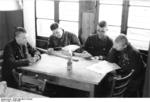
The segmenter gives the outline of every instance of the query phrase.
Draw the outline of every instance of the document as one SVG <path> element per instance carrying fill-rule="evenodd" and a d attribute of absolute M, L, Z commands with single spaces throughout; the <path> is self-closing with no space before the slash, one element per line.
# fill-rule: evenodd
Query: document
<path fill-rule="evenodd" d="M 101 74 L 105 75 L 106 74 L 117 69 L 121 69 L 120 68 L 117 64 L 113 63 L 111 63 L 107 61 L 103 60 L 105 61 L 101 61 L 88 67 L 87 68 L 87 69 L 98 73 Z"/>
<path fill-rule="evenodd" d="M 78 49 L 79 48 L 81 47 L 77 45 L 68 45 L 64 47 L 63 46 L 62 50 L 70 52 L 68 51 L 71 51 L 72 52 Z"/>

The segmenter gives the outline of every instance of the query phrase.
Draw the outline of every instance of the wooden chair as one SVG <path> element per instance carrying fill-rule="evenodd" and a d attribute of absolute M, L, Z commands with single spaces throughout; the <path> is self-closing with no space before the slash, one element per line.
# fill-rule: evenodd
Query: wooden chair
<path fill-rule="evenodd" d="M 112 97 L 123 97 L 125 93 L 125 92 L 127 89 L 129 83 L 134 72 L 134 69 L 132 69 L 130 73 L 127 75 L 123 77 L 114 76 L 113 78 L 112 87 L 110 95 Z"/>
<path fill-rule="evenodd" d="M 141 78 L 140 76 L 141 80 L 139 82 L 140 84 L 139 89 L 137 91 L 137 95 L 138 97 L 142 97 L 143 95 L 143 90 L 145 82 L 145 75 L 147 66 L 146 62 L 147 64 L 147 60 L 148 56 L 144 53 L 140 52 L 141 58 L 144 63 L 145 66 L 144 67 L 142 71 L 141 72 L 141 76 L 140 74 Z"/>
<path fill-rule="evenodd" d="M 47 80 L 45 79 L 40 79 L 37 74 L 34 76 L 25 75 L 22 73 L 18 73 L 14 68 L 13 70 L 13 75 L 15 79 L 18 83 L 18 85 L 19 89 L 28 91 L 39 94 L 43 94 L 43 92 L 44 92 Z"/>
<path fill-rule="evenodd" d="M 2 74 L 1 73 L 3 60 L 3 50 L 0 50 L 0 82 L 1 80 L 1 76 Z"/>

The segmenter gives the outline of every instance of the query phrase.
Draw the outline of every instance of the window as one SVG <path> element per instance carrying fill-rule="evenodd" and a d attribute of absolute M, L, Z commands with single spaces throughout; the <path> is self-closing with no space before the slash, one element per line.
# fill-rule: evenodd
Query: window
<path fill-rule="evenodd" d="M 36 16 L 37 36 L 45 37 L 49 37 L 52 33 L 50 29 L 50 25 L 54 22 L 59 21 L 60 27 L 77 35 L 78 37 L 78 32 L 79 16 L 79 1 L 77 0 L 58 0 L 60 1 L 52 0 L 36 0 Z M 57 5 L 55 5 L 56 3 L 57 1 Z"/>
<path fill-rule="evenodd" d="M 54 1 L 48 0 L 37 0 L 36 5 L 36 12 L 37 10 L 36 14 L 37 18 L 41 18 L 54 19 Z"/>
<path fill-rule="evenodd" d="M 59 3 L 59 14 L 60 26 L 66 30 L 71 32 L 77 35 L 78 37 L 78 30 L 79 16 L 79 2 L 77 1 L 72 1 L 68 2 L 70 1 L 65 1 L 61 0 Z"/>
<path fill-rule="evenodd" d="M 49 37 L 52 33 L 50 29 L 50 25 L 54 22 L 54 1 L 50 0 L 36 0 L 36 22 L 37 26 L 36 24 L 37 28 L 37 36 Z"/>
<path fill-rule="evenodd" d="M 60 27 L 62 27 L 64 29 L 73 33 L 77 36 L 78 36 L 78 22 L 74 22 L 64 21 L 60 21 Z"/>
<path fill-rule="evenodd" d="M 100 0 L 99 11 L 99 21 L 105 20 L 108 24 L 108 33 L 107 31 L 108 36 L 110 36 L 113 40 L 119 33 L 120 35 L 121 25 L 122 9 L 122 6 L 123 0 Z"/>
<path fill-rule="evenodd" d="M 60 0 L 59 5 L 59 19 L 61 20 L 74 21 L 78 21 L 79 13 L 79 3 L 77 2 L 61 2 Z"/>
<path fill-rule="evenodd" d="M 123 1 L 124 0 L 100 0 L 100 3 L 103 4 L 111 4 L 118 5 L 116 4 L 121 5 L 122 5 Z"/>
<path fill-rule="evenodd" d="M 50 35 L 51 33 L 52 35 L 52 31 L 50 30 L 50 26 L 54 21 L 53 20 L 43 19 L 37 19 L 37 35 L 40 36 L 49 37 Z"/>
<path fill-rule="evenodd" d="M 131 0 L 130 2 L 129 9 L 128 24 L 127 35 L 129 39 L 129 40 L 132 44 L 133 45 L 138 48 L 140 49 L 147 50 L 148 50 L 149 43 L 150 37 L 150 18 L 149 20 L 150 16 L 150 1 L 148 0 Z"/>
<path fill-rule="evenodd" d="M 148 47 L 150 39 L 150 12 L 150 0 L 99 0 L 100 3 L 99 8 L 99 21 L 104 20 L 108 22 L 108 27 L 109 31 L 107 32 L 110 37 L 114 39 L 121 31 L 126 32 L 127 36 L 129 40 L 133 46 L 139 49 L 146 50 L 148 50 Z M 127 20 L 127 23 L 122 25 L 121 27 L 121 23 L 126 22 Z M 126 10 L 122 10 L 123 6 L 123 4 Z M 129 15 L 124 15 L 124 17 L 122 17 L 122 12 L 123 14 L 127 14 Z M 121 22 L 122 21 L 124 22 Z"/>

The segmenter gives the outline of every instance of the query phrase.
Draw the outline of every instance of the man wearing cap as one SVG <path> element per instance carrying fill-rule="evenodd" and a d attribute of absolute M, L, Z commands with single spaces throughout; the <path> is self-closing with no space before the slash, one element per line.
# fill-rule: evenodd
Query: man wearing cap
<path fill-rule="evenodd" d="M 14 35 L 15 35 L 15 39 L 14 39 L 7 44 L 4 49 L 4 53 L 3 57 L 4 61 L 2 67 L 2 80 L 3 80 L 7 81 L 7 85 L 11 87 L 17 87 L 17 83 L 13 76 L 12 70 L 20 71 L 19 70 L 18 68 L 21 66 L 27 66 L 32 64 L 38 60 L 40 59 L 40 53 L 27 42 L 26 34 L 26 30 L 25 29 L 21 27 L 17 27 L 15 30 Z"/>
<path fill-rule="evenodd" d="M 80 42 L 76 35 L 70 32 L 66 31 L 63 29 L 59 27 L 58 23 L 53 23 L 50 27 L 50 28 L 53 33 L 49 38 L 48 47 L 48 51 L 60 49 L 63 47 L 67 46 L 68 45 L 80 45 Z"/>
<path fill-rule="evenodd" d="M 107 30 L 107 25 L 106 21 L 101 21 L 97 26 L 97 30 L 96 34 L 89 36 L 85 43 L 84 47 L 82 48 L 85 50 L 93 56 L 94 56 L 98 59 L 105 59 L 109 51 L 113 44 L 113 41 L 106 35 L 105 34 L 108 29 Z"/>

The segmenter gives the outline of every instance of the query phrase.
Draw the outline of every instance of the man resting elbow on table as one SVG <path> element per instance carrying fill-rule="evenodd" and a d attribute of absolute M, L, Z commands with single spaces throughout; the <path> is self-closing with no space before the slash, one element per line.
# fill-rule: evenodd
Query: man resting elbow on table
<path fill-rule="evenodd" d="M 58 23 L 53 23 L 50 27 L 51 30 L 53 34 L 49 37 L 48 48 L 48 53 L 50 54 L 55 50 L 60 50 L 64 47 L 68 45 L 76 45 L 80 46 L 80 42 L 76 35 L 70 32 L 66 31 L 63 29 L 59 27 Z"/>
<path fill-rule="evenodd" d="M 134 73 L 133 73 L 132 77 L 125 94 L 125 97 L 137 97 L 137 91 L 139 95 L 139 92 L 143 90 L 141 90 L 144 78 L 145 74 L 144 76 L 145 70 L 145 63 L 144 63 L 141 55 L 139 51 L 130 44 L 127 38 L 124 34 L 121 34 L 115 39 L 114 44 L 109 53 L 107 58 L 107 62 L 108 60 L 109 62 L 118 64 L 121 68 L 121 69 L 116 70 L 116 74 L 122 77 L 126 76 L 127 75 L 131 72 L 132 69 L 134 69 Z"/>
<path fill-rule="evenodd" d="M 41 58 L 40 53 L 27 42 L 26 31 L 25 29 L 21 27 L 17 27 L 15 30 L 14 35 L 15 35 L 15 39 L 11 41 L 5 46 L 4 51 L 3 59 L 4 59 L 2 70 L 2 80 L 8 81 L 7 82 L 8 86 L 13 87 L 17 87 L 17 83 L 13 76 L 12 70 L 20 71 L 19 70 L 18 68 L 21 66 L 26 66 L 31 65 L 37 61 Z"/>

